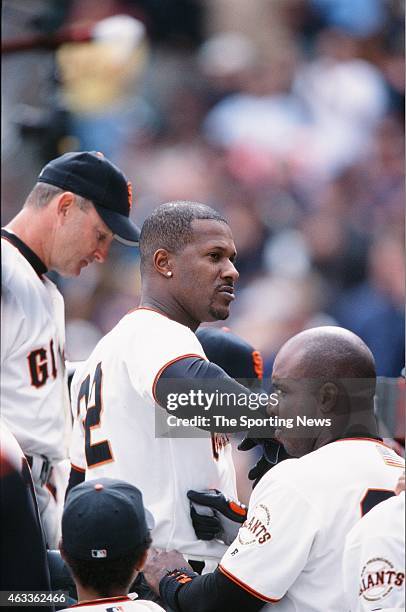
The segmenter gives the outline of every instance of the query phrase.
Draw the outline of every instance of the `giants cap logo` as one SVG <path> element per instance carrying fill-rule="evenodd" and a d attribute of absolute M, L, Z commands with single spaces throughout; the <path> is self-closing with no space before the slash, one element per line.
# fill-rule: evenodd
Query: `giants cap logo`
<path fill-rule="evenodd" d="M 263 360 L 260 352 L 256 350 L 255 349 L 252 353 L 252 357 L 253 361 L 254 371 L 258 379 L 262 380 L 263 378 L 264 369 L 263 364 Z"/>

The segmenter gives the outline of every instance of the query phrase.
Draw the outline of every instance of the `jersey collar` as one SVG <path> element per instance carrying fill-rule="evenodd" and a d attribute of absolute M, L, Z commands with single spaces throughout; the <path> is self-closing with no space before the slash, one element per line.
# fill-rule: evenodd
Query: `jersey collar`
<path fill-rule="evenodd" d="M 38 275 L 41 276 L 47 272 L 47 268 L 40 258 L 16 235 L 4 229 L 1 229 L 1 237 L 4 238 L 17 248 L 20 252 L 30 264 Z"/>
<path fill-rule="evenodd" d="M 93 600 L 89 600 L 83 601 L 70 607 L 75 608 L 96 605 L 103 605 L 109 603 L 116 603 L 135 600 L 137 597 L 137 593 L 132 593 L 127 595 L 103 598 L 98 598 Z"/>

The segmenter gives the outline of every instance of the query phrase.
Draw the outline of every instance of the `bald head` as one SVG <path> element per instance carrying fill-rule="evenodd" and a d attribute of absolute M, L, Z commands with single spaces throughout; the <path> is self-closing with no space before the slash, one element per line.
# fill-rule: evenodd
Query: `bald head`
<path fill-rule="evenodd" d="M 296 335 L 284 344 L 275 358 L 272 377 L 274 388 L 279 394 L 278 414 L 283 417 L 305 416 L 311 419 L 322 419 L 328 416 L 330 422 L 327 426 L 320 424 L 311 429 L 294 429 L 290 432 L 281 430 L 276 436 L 291 456 L 300 457 L 336 439 L 344 437 L 370 437 L 376 435 L 376 425 L 373 409 L 376 377 L 374 359 L 370 350 L 360 338 L 348 330 L 337 327 L 319 327 L 304 331 Z"/>
<path fill-rule="evenodd" d="M 288 378 L 370 378 L 375 379 L 376 375 L 374 358 L 369 348 L 357 335 L 344 328 L 328 326 L 306 330 L 294 336 L 284 344 L 278 353 L 275 362 L 282 363 L 284 367 L 283 377 Z"/>

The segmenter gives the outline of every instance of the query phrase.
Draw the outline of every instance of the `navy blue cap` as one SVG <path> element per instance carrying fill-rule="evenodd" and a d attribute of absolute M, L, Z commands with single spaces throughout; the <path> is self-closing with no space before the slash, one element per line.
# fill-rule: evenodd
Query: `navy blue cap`
<path fill-rule="evenodd" d="M 129 553 L 147 541 L 149 530 L 154 528 L 154 520 L 151 513 L 143 506 L 142 493 L 134 486 L 121 480 L 106 478 L 87 481 L 73 488 L 68 494 L 62 518 L 62 536 L 63 548 L 72 558 L 85 560 L 100 559 L 115 559 Z"/>
<path fill-rule="evenodd" d="M 197 330 L 196 335 L 200 342 L 208 359 L 212 362 L 219 366 L 231 377 L 238 380 L 245 379 L 249 381 L 261 381 L 263 376 L 263 364 L 262 357 L 259 351 L 255 350 L 249 343 L 231 332 L 227 328 L 203 327 Z"/>
<path fill-rule="evenodd" d="M 140 230 L 129 218 L 132 202 L 132 186 L 120 169 L 110 162 L 102 153 L 94 152 L 75 152 L 67 153 L 49 162 L 42 170 L 37 180 L 70 191 L 91 201 L 102 219 L 114 234 L 116 239 L 127 245 L 137 245 L 139 241 Z"/>

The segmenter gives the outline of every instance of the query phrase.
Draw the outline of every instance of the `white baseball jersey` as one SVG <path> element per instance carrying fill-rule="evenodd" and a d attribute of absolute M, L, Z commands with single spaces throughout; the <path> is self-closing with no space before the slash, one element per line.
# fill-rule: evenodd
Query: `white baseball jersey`
<path fill-rule="evenodd" d="M 206 542 L 197 539 L 191 523 L 189 503 L 186 494 L 189 489 L 218 488 L 231 497 L 236 497 L 235 473 L 231 453 L 231 444 L 224 445 L 214 457 L 210 434 L 203 438 L 155 438 L 155 411 L 163 408 L 156 408 L 153 392 L 155 383 L 165 366 L 183 357 L 196 356 L 206 359 L 203 349 L 194 333 L 188 328 L 150 309 L 142 308 L 129 313 L 98 344 L 89 358 L 75 374 L 72 383 L 72 407 L 75 419 L 71 447 L 71 461 L 73 466 L 86 470 L 86 479 L 107 477 L 123 479 L 137 486 L 142 492 L 145 505 L 154 515 L 156 525 L 152 533 L 154 545 L 165 550 L 177 549 L 190 559 L 220 560 L 226 549 L 225 545 L 216 540 Z"/>
<path fill-rule="evenodd" d="M 344 587 L 347 598 L 348 608 L 353 612 L 369 612 L 375 610 L 404 609 L 405 605 L 405 492 L 380 503 L 375 507 L 353 527 L 346 539 L 343 561 L 343 573 Z"/>
<path fill-rule="evenodd" d="M 66 434 L 68 425 L 69 403 L 63 356 L 64 344 L 64 308 L 63 299 L 54 283 L 44 276 L 45 267 L 36 255 L 14 235 L 2 230 L 2 289 L 1 312 L 1 415 L 26 455 L 43 455 L 52 461 L 57 461 L 67 456 L 67 443 Z"/>
<path fill-rule="evenodd" d="M 98 612 L 164 612 L 163 608 L 154 602 L 134 599 L 136 596 L 135 592 L 128 595 L 130 596 L 120 596 L 108 598 L 95 599 L 95 600 L 83 602 L 62 610 L 61 612 L 67 612 L 75 608 L 81 608 L 81 611 Z"/>
<path fill-rule="evenodd" d="M 331 443 L 299 459 L 288 459 L 277 465 L 261 479 L 251 496 L 247 519 L 221 561 L 220 570 L 243 588 L 265 601 L 274 603 L 269 609 L 282 612 L 347 612 L 341 576 L 341 565 L 345 536 L 376 499 L 377 492 L 389 495 L 394 491 L 404 461 L 393 451 L 380 442 L 369 439 L 346 439 Z"/>

